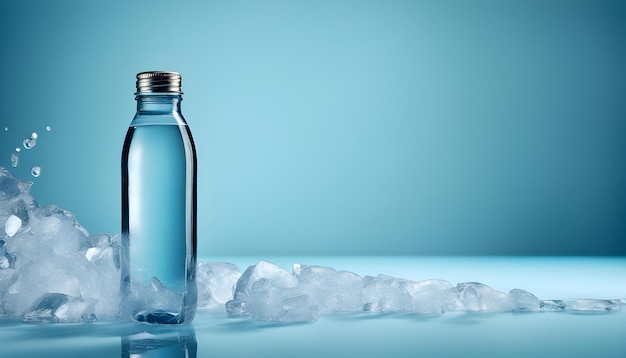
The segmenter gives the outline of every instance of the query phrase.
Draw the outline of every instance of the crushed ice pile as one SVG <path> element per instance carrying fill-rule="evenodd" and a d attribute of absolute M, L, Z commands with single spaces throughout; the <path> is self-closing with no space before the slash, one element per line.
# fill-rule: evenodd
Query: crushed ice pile
<path fill-rule="evenodd" d="M 77 221 L 72 213 L 52 205 L 40 206 L 29 193 L 32 182 L 23 182 L 13 177 L 6 168 L 0 167 L 0 314 L 21 315 L 24 321 L 58 321 L 65 322 L 91 320 L 95 317 L 109 317 L 117 315 L 119 303 L 118 295 L 119 289 L 119 237 L 102 234 L 90 235 Z"/>
<path fill-rule="evenodd" d="M 264 321 L 295 322 L 316 320 L 320 315 L 335 312 L 355 312 L 359 311 L 389 313 L 408 313 L 426 315 L 440 315 L 446 312 L 529 312 L 552 311 L 599 312 L 619 311 L 622 307 L 620 299 L 612 300 L 541 301 L 532 293 L 519 289 L 513 289 L 508 293 L 500 292 L 484 284 L 475 282 L 460 283 L 455 286 L 448 281 L 435 279 L 420 281 L 414 281 L 383 275 L 362 277 L 348 271 L 338 271 L 328 267 L 294 264 L 293 274 L 267 261 L 261 261 L 245 270 L 233 289 L 233 299 L 225 303 L 228 316 L 250 316 L 253 320 Z"/>
<path fill-rule="evenodd" d="M 382 275 L 362 277 L 354 273 L 326 267 L 295 264 L 292 273 L 267 261 L 261 261 L 242 272 L 232 263 L 199 262 L 197 274 L 199 307 L 223 310 L 231 317 L 247 317 L 260 321 L 292 322 L 316 320 L 320 315 L 336 312 L 395 312 L 428 315 L 440 315 L 446 312 L 528 312 L 551 311 L 603 312 L 621 310 L 621 300 L 578 300 L 574 301 L 540 300 L 529 292 L 517 288 L 505 294 L 481 283 L 460 283 L 455 285 L 443 280 L 414 281 Z M 88 322 L 100 319 L 115 319 L 119 312 L 119 235 L 89 234 L 77 221 L 72 213 L 52 205 L 40 206 L 29 193 L 32 183 L 18 180 L 6 169 L 0 166 L 0 315 L 19 316 L 23 322 Z M 154 284 L 156 293 L 168 291 Z"/>

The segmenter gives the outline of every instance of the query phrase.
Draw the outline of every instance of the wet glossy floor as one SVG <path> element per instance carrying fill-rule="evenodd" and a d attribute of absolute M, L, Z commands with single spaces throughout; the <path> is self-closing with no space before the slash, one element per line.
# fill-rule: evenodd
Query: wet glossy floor
<path fill-rule="evenodd" d="M 175 327 L 109 322 L 63 325 L 28 325 L 9 317 L 0 317 L 0 357 L 170 357 L 296 357 L 413 357 L 417 356 L 430 357 L 474 356 L 479 357 L 552 357 L 556 356 L 579 357 L 626 357 L 626 313 L 623 306 L 622 312 L 586 314 L 554 313 L 447 314 L 435 317 L 357 313 L 322 316 L 317 322 L 294 324 L 272 324 L 229 318 L 221 311 L 200 310 L 191 326 Z M 480 281 L 502 291 L 518 288 L 528 289 L 542 299 L 595 298 L 626 298 L 626 258 L 498 258 L 330 257 L 282 258 L 269 259 L 285 268 L 294 262 L 325 265 L 366 275 L 382 273 L 410 279 L 443 278 L 455 283 L 465 281 Z M 237 264 L 242 270 L 259 260 L 253 257 L 219 258 Z"/>

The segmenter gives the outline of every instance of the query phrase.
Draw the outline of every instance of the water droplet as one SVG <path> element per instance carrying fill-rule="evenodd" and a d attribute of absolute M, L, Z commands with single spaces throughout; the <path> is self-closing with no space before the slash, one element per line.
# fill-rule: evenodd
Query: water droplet
<path fill-rule="evenodd" d="M 19 162 L 19 157 L 16 153 L 12 153 L 11 156 L 11 163 L 13 168 L 16 168 L 18 166 Z"/>
<path fill-rule="evenodd" d="M 29 149 L 30 149 L 36 146 L 37 142 L 38 134 L 35 132 L 33 132 L 28 138 L 23 141 L 23 144 L 24 148 Z"/>
<path fill-rule="evenodd" d="M 20 147 L 16 147 L 15 150 L 16 152 L 20 152 L 21 150 L 21 148 Z"/>
<path fill-rule="evenodd" d="M 52 127 L 48 125 L 47 127 L 46 125 L 46 131 L 50 132 L 52 128 L 50 128 Z"/>
<path fill-rule="evenodd" d="M 39 177 L 41 173 L 41 169 L 40 166 L 36 165 L 34 165 L 31 169 L 31 173 L 33 177 Z"/>
<path fill-rule="evenodd" d="M 36 145 L 36 141 L 30 140 L 31 139 L 26 139 L 23 141 L 23 145 L 25 149 L 30 149 Z"/>

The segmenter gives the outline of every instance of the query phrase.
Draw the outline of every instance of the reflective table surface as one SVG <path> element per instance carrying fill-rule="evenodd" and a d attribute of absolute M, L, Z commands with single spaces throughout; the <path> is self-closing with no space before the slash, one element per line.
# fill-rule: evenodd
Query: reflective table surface
<path fill-rule="evenodd" d="M 626 357 L 626 304 L 620 312 L 598 313 L 544 312 L 540 313 L 448 313 L 435 317 L 406 314 L 342 313 L 321 316 L 318 321 L 292 324 L 255 322 L 247 319 L 230 318 L 221 310 L 200 310 L 192 324 L 187 326 L 161 326 L 121 323 L 113 321 L 78 324 L 53 324 L 43 325 L 23 324 L 17 318 L 0 316 L 0 357 L 228 357 L 258 356 L 281 357 L 359 357 L 450 357 L 454 356 L 507 357 L 592 357 Z M 548 257 L 544 258 L 524 257 L 282 257 L 268 258 L 241 257 L 222 257 L 200 260 L 233 262 L 242 270 L 263 258 L 288 269 L 295 263 L 327 266 L 364 275 L 383 274 L 415 280 L 441 278 L 453 283 L 473 281 L 481 282 L 501 291 L 520 288 L 530 291 L 540 299 L 574 299 L 579 298 L 626 299 L 626 258 Z"/>

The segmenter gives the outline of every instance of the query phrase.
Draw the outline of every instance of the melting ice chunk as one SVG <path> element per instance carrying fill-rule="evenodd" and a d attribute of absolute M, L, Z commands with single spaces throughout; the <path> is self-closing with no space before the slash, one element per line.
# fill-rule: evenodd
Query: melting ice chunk
<path fill-rule="evenodd" d="M 584 312 L 594 313 L 595 312 L 603 312 L 620 311 L 622 302 L 618 299 L 612 300 L 584 299 L 567 301 L 559 300 L 544 300 L 540 301 L 540 311 L 551 311 L 556 312 L 561 311 Z"/>
<path fill-rule="evenodd" d="M 234 287 L 241 275 L 241 271 L 233 263 L 211 262 L 202 262 L 198 264 L 197 276 L 198 296 L 198 307 L 223 307 L 224 304 L 233 298 L 233 293 Z"/>
<path fill-rule="evenodd" d="M 508 294 L 498 291 L 482 283 L 469 282 L 467 283 L 459 283 L 457 286 L 446 291 L 444 299 L 444 310 L 451 311 L 480 312 L 531 312 L 539 310 L 539 300 L 532 294 L 524 290 L 518 289 L 511 290 Z"/>
<path fill-rule="evenodd" d="M 509 292 L 509 299 L 511 303 L 511 311 L 516 312 L 536 312 L 540 310 L 540 302 L 538 298 L 533 294 L 527 291 L 520 289 L 514 289 Z"/>
<path fill-rule="evenodd" d="M 475 282 L 470 282 L 466 283 L 460 283 L 455 287 L 448 290 L 445 295 L 444 307 L 446 311 L 491 312 L 497 312 L 512 311 L 512 306 L 508 298 L 507 294 L 496 290 L 484 284 Z"/>
<path fill-rule="evenodd" d="M 153 277 L 147 285 L 142 285 L 135 282 L 131 283 L 130 291 L 122 305 L 123 309 L 121 315 L 123 320 L 133 320 L 143 322 L 153 323 L 157 322 L 173 324 L 180 323 L 183 319 L 179 314 L 183 305 L 184 297 L 182 293 L 176 292 L 171 290 L 167 287 L 157 278 Z M 137 310 L 141 307 L 150 307 L 150 310 Z"/>
<path fill-rule="evenodd" d="M 614 300 L 608 300 L 586 299 L 579 299 L 581 300 L 566 301 L 566 310 L 569 310 L 583 312 L 600 312 L 621 311 L 621 300 L 618 299 Z"/>
<path fill-rule="evenodd" d="M 366 276 L 364 280 L 363 296 L 364 304 L 363 308 L 365 311 L 380 312 L 412 312 L 422 314 L 439 314 L 443 313 L 443 297 L 445 290 L 451 288 L 452 284 L 447 281 L 441 280 L 428 280 L 417 282 L 384 275 L 380 275 L 376 277 Z"/>
<path fill-rule="evenodd" d="M 273 264 L 266 261 L 261 261 L 254 266 L 250 266 L 241 276 L 236 284 L 233 294 L 233 299 L 227 305 L 227 310 L 230 315 L 234 315 L 247 314 L 244 306 L 250 303 L 253 291 L 261 287 L 261 282 L 265 286 L 272 286 L 278 288 L 293 288 L 297 286 L 297 280 L 292 274 L 281 268 Z M 240 313 L 237 307 L 244 309 Z"/>
<path fill-rule="evenodd" d="M 249 316 L 258 321 L 272 321 L 291 322 L 316 320 L 319 316 L 318 309 L 313 303 L 308 295 L 298 288 L 298 281 L 295 276 L 283 269 L 271 263 L 265 261 L 261 261 L 255 265 L 248 268 L 241 276 L 236 285 L 232 300 L 227 302 L 226 307 L 227 313 L 231 316 Z"/>
<path fill-rule="evenodd" d="M 9 199 L 13 198 L 21 193 L 27 193 L 29 188 L 24 186 L 24 183 L 22 183 L 10 174 L 8 170 L 0 166 L 0 202 L 3 206 L 9 203 Z"/>
<path fill-rule="evenodd" d="M 28 204 L 23 200 L 16 200 L 12 206 L 12 211 L 11 209 L 12 214 L 21 220 L 21 226 L 18 230 L 18 232 L 22 230 L 26 230 L 28 228 L 30 217 L 28 210 Z"/>
<path fill-rule="evenodd" d="M 310 266 L 299 264 L 294 264 L 293 271 L 297 279 L 300 289 L 310 297 L 312 301 L 318 308 L 321 313 L 327 313 L 337 311 L 361 311 L 363 304 L 362 296 L 363 288 L 363 278 L 354 273 L 346 271 L 337 271 L 333 268 L 318 266 Z"/>
<path fill-rule="evenodd" d="M 453 286 L 450 282 L 438 279 L 430 279 L 421 281 L 408 285 L 407 289 L 411 297 L 411 304 L 412 312 L 420 314 L 433 315 L 444 313 L 443 304 L 443 300 L 445 293 Z"/>
<path fill-rule="evenodd" d="M 367 276 L 364 278 L 363 295 L 363 299 L 365 303 L 363 307 L 364 311 L 381 312 L 398 312 L 411 310 L 411 297 L 406 287 L 411 281 L 399 279 L 390 276 L 380 275 L 377 277 Z"/>
<path fill-rule="evenodd" d="M 85 251 L 85 256 L 89 262 L 96 264 L 104 263 L 107 264 L 112 264 L 119 270 L 119 261 L 120 235 L 112 236 L 105 234 L 94 234 L 89 237 L 90 247 Z"/>
<path fill-rule="evenodd" d="M 51 323 L 56 322 L 69 323 L 73 323 L 89 321 L 95 321 L 96 317 L 94 313 L 95 300 L 78 298 L 59 293 L 47 293 L 39 299 L 26 311 L 21 316 L 22 321 L 26 323 Z"/>

